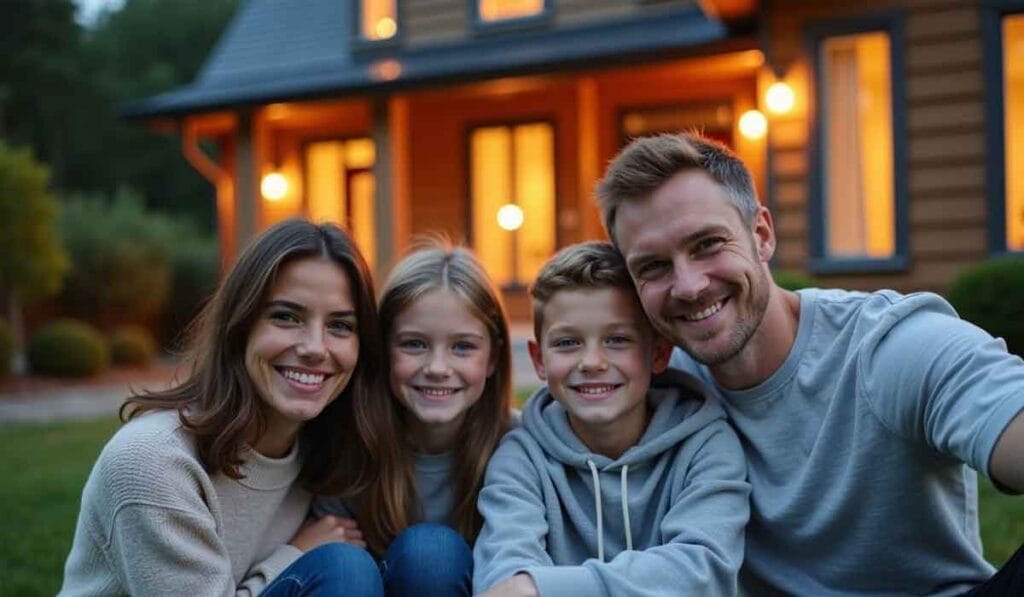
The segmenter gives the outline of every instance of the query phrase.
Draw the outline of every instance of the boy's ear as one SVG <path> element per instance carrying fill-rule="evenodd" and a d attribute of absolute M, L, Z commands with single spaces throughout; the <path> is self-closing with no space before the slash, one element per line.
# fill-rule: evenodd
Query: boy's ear
<path fill-rule="evenodd" d="M 546 381 L 546 370 L 543 361 L 540 347 L 534 339 L 529 339 L 527 345 L 528 351 L 536 373 L 538 377 L 541 381 Z"/>
<path fill-rule="evenodd" d="M 673 347 L 672 343 L 657 333 L 653 338 L 652 355 L 652 373 L 657 374 L 664 372 L 667 368 L 671 358 Z"/>

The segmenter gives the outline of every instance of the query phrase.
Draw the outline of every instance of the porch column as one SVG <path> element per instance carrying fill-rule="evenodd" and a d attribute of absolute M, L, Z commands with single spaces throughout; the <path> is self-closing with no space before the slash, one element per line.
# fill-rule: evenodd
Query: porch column
<path fill-rule="evenodd" d="M 379 286 L 391 267 L 399 258 L 408 240 L 409 228 L 407 219 L 409 195 L 408 184 L 408 135 L 409 117 L 408 100 L 404 98 L 375 99 L 373 106 L 373 122 L 372 135 L 375 147 L 375 159 L 373 169 L 375 184 L 375 212 L 376 268 L 375 275 Z"/>
<path fill-rule="evenodd" d="M 593 198 L 594 187 L 603 174 L 601 170 L 601 146 L 599 133 L 600 121 L 599 94 L 597 84 L 593 76 L 582 76 L 577 81 L 576 90 L 578 142 L 578 168 L 579 192 L 572 216 L 567 220 L 575 225 L 571 237 L 574 241 L 604 238 L 605 234 L 599 213 Z"/>
<path fill-rule="evenodd" d="M 239 111 L 236 136 L 235 169 L 235 189 L 236 193 L 235 214 L 235 247 L 239 252 L 246 247 L 257 231 L 256 218 L 258 212 L 259 191 L 257 181 L 258 170 L 253 140 L 253 120 L 251 110 L 246 109 Z"/>

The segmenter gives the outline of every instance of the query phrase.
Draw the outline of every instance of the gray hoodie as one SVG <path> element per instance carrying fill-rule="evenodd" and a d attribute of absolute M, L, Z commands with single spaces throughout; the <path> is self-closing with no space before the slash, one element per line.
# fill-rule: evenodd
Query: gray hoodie
<path fill-rule="evenodd" d="M 647 394 L 653 415 L 640 441 L 615 460 L 590 452 L 571 429 L 564 408 L 542 387 L 525 406 L 522 428 L 509 432 L 490 462 L 477 504 L 485 522 L 475 546 L 474 590 L 479 593 L 520 572 L 530 573 L 543 597 L 590 595 L 731 595 L 737 592 L 737 574 L 743 558 L 744 528 L 749 518 L 749 487 L 742 448 L 717 403 L 705 398 L 703 386 L 684 372 L 668 371 Z"/>

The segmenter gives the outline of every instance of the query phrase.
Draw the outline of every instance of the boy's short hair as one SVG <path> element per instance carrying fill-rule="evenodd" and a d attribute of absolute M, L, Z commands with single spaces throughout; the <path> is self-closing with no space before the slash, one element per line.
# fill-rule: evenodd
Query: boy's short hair
<path fill-rule="evenodd" d="M 617 288 L 635 296 L 635 288 L 623 257 L 611 243 L 600 241 L 591 241 L 571 245 L 559 251 L 544 264 L 530 289 L 532 300 L 535 338 L 540 342 L 543 323 L 543 309 L 557 292 L 584 289 Z"/>

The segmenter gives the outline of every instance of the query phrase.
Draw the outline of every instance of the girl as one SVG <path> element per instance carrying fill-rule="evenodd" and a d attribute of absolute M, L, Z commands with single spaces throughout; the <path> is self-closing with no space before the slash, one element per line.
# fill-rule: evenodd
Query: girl
<path fill-rule="evenodd" d="M 381 560 L 380 570 L 349 571 L 350 576 L 377 578 L 389 595 L 469 595 L 472 563 L 470 547 L 482 523 L 475 504 L 489 458 L 509 424 L 511 369 L 509 336 L 504 310 L 484 270 L 468 250 L 444 245 L 427 247 L 410 254 L 395 267 L 385 285 L 379 305 L 383 336 L 389 356 L 387 366 L 390 397 L 386 413 L 355 413 L 364 444 L 378 451 L 379 475 L 361 493 L 347 492 L 348 498 L 318 499 L 315 513 L 355 517 L 369 547 Z"/>
<path fill-rule="evenodd" d="M 193 326 L 187 379 L 172 389 L 131 396 L 120 409 L 125 424 L 105 446 L 86 484 L 73 545 L 66 564 L 62 595 L 136 594 L 141 595 L 250 595 L 303 594 L 295 589 L 380 594 L 335 574 L 360 558 L 373 562 L 361 549 L 339 549 L 339 541 L 364 544 L 353 524 L 330 517 L 303 525 L 313 492 L 333 491 L 332 471 L 346 469 L 346 482 L 363 485 L 378 465 L 341 444 L 355 435 L 353 409 L 369 417 L 385 416 L 375 383 L 382 354 L 371 279 L 362 256 L 347 235 L 335 226 L 291 220 L 272 227 L 243 252 Z"/>

